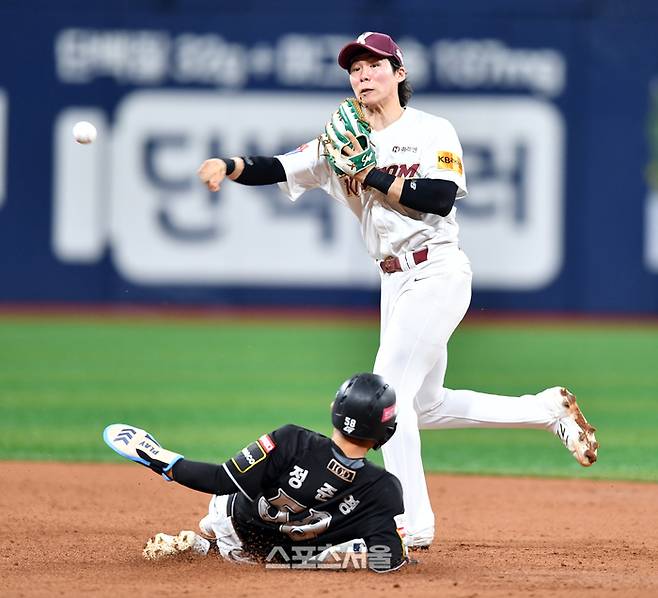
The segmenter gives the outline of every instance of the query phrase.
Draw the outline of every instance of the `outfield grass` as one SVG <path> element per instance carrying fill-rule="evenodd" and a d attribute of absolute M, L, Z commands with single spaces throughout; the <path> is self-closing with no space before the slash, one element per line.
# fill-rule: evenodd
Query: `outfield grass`
<path fill-rule="evenodd" d="M 377 346 L 378 330 L 375 322 L 336 320 L 324 324 L 286 319 L 277 321 L 179 320 L 81 317 L 21 318 L 0 316 L 0 459 L 30 459 L 120 461 L 104 444 L 100 434 L 107 423 L 124 422 L 147 428 L 166 446 L 201 460 L 222 461 L 254 437 L 290 421 L 329 433 L 329 404 L 339 383 L 354 372 L 370 370 Z M 588 417 L 599 429 L 600 461 L 588 471 L 580 467 L 551 434 L 530 430 L 459 430 L 423 432 L 425 468 L 436 471 L 499 474 L 574 476 L 658 481 L 658 327 L 610 325 L 598 327 L 568 324 L 511 325 L 462 325 L 451 341 L 447 386 L 505 394 L 522 394 L 558 384 L 570 386 L 577 394 Z"/>

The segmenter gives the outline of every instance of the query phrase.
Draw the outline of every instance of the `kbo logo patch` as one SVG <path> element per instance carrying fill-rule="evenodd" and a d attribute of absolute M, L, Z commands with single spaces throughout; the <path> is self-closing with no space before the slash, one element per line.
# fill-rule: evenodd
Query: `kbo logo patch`
<path fill-rule="evenodd" d="M 461 176 L 463 173 L 463 167 L 462 160 L 456 155 L 451 152 L 443 151 L 439 151 L 437 154 L 437 169 L 450 170 L 457 172 Z"/>

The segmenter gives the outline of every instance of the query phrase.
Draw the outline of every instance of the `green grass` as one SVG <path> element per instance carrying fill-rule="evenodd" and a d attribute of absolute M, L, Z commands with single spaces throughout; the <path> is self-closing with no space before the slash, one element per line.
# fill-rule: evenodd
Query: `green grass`
<path fill-rule="evenodd" d="M 336 320 L 327 325 L 293 320 L 242 322 L 216 319 L 194 321 L 123 318 L 14 318 L 0 316 L 0 459 L 121 461 L 101 440 L 102 429 L 110 422 L 124 422 L 147 428 L 168 447 L 200 460 L 222 461 L 259 434 L 291 421 L 329 433 L 329 404 L 339 383 L 354 372 L 370 370 L 377 347 L 377 324 Z M 433 471 L 626 479 L 658 481 L 658 327 L 544 325 L 506 325 L 461 326 L 451 341 L 447 386 L 511 395 L 533 392 L 552 385 L 567 385 L 577 393 L 587 416 L 599 429 L 600 461 L 592 469 L 582 469 L 550 433 L 531 430 L 451 430 L 423 432 L 423 449 L 426 468 Z"/>

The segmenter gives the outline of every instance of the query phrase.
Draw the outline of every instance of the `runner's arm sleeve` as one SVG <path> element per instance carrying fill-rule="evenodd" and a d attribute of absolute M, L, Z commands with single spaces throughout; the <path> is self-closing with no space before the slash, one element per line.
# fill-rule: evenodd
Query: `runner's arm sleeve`
<path fill-rule="evenodd" d="M 172 469 L 173 479 L 184 486 L 203 492 L 221 495 L 233 493 L 239 491 L 250 500 L 254 500 L 271 477 L 288 450 L 296 451 L 294 446 L 295 436 L 288 429 L 295 429 L 295 426 L 285 426 L 267 434 L 263 435 L 240 451 L 232 458 L 219 465 L 191 461 L 183 459 L 177 462 Z"/>
<path fill-rule="evenodd" d="M 237 492 L 238 488 L 225 471 L 222 465 L 213 464 L 182 459 L 175 463 L 172 469 L 171 475 L 176 482 L 191 489 L 205 493 L 221 495 Z"/>

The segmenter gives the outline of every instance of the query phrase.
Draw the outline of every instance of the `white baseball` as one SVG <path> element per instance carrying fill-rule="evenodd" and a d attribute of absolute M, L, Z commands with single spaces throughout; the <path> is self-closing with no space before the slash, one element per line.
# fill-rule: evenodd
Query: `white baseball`
<path fill-rule="evenodd" d="M 96 139 L 97 131 L 93 124 L 87 121 L 79 121 L 74 126 L 72 130 L 73 136 L 78 143 L 83 144 L 87 144 L 91 143 Z"/>

